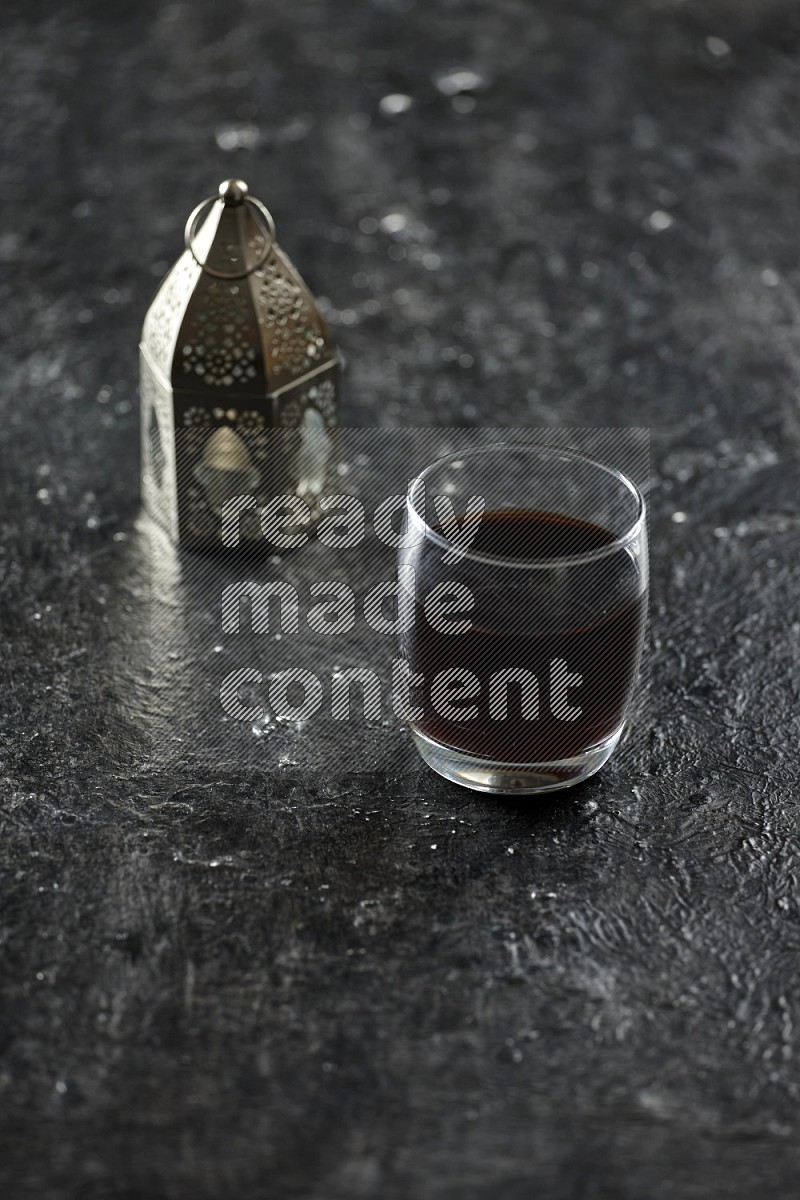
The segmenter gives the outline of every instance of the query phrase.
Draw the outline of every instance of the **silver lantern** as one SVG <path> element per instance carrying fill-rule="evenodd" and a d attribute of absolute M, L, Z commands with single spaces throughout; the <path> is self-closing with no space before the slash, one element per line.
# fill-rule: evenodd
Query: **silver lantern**
<path fill-rule="evenodd" d="M 221 545 L 223 505 L 238 497 L 253 497 L 255 502 L 241 510 L 240 537 L 246 541 L 260 538 L 258 509 L 276 495 L 297 494 L 312 507 L 333 465 L 340 396 L 340 358 L 314 299 L 286 255 L 277 247 L 272 216 L 240 180 L 222 182 L 218 196 L 203 201 L 188 218 L 185 236 L 186 249 L 164 279 L 145 317 L 140 347 L 140 389 L 142 424 L 142 481 L 144 506 L 180 547 L 203 548 Z"/>

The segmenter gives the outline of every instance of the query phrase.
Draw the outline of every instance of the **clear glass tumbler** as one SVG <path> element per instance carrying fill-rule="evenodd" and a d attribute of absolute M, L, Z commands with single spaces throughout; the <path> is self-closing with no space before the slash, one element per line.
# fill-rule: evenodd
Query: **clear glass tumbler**
<path fill-rule="evenodd" d="M 623 730 L 638 673 L 647 613 L 648 570 L 645 502 L 637 487 L 620 471 L 572 451 L 546 446 L 496 444 L 449 455 L 426 468 L 409 486 L 398 572 L 400 605 L 407 617 L 400 623 L 399 643 L 404 673 L 404 712 L 421 757 L 438 773 L 469 788 L 491 792 L 536 793 L 572 786 L 600 769 L 615 750 Z"/>

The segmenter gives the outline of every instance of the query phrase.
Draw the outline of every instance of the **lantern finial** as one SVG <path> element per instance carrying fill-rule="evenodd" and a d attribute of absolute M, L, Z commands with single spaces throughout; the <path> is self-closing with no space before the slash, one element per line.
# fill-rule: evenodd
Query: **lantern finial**
<path fill-rule="evenodd" d="M 235 206 L 243 203 L 248 194 L 248 185 L 243 180 L 235 179 L 229 179 L 222 182 L 219 186 L 218 192 L 226 206 Z"/>

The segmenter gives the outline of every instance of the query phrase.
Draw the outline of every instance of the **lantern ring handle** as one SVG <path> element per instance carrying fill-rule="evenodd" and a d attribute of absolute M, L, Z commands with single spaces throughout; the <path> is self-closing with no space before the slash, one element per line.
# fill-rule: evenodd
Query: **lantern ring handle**
<path fill-rule="evenodd" d="M 265 244 L 262 252 L 255 263 L 246 270 L 229 272 L 210 267 L 198 259 L 193 248 L 201 216 L 208 205 L 220 200 L 220 195 L 208 197 L 197 205 L 188 218 L 184 233 L 185 245 L 198 265 L 209 274 L 222 280 L 234 280 L 244 278 L 263 265 L 275 244 L 276 234 L 274 222 L 270 212 L 262 202 L 251 196 L 245 196 L 242 202 L 253 206 L 260 215 Z"/>

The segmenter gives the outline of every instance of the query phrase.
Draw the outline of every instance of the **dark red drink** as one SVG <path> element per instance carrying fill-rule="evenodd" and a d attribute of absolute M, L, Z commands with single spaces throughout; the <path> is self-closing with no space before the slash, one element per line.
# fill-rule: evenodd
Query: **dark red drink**
<path fill-rule="evenodd" d="M 401 638 L 401 648 L 413 672 L 423 677 L 410 694 L 420 712 L 411 719 L 414 727 L 429 738 L 464 752 L 503 763 L 551 763 L 580 756 L 620 729 L 637 674 L 646 612 L 646 593 L 635 551 L 620 545 L 612 533 L 592 522 L 539 510 L 504 510 L 485 513 L 465 558 L 443 566 L 442 548 L 433 538 L 422 546 L 416 557 L 416 603 L 414 624 Z M 460 615 L 470 620 L 469 631 L 449 634 L 431 626 L 423 604 L 432 586 L 443 579 L 469 589 L 474 603 Z"/>

